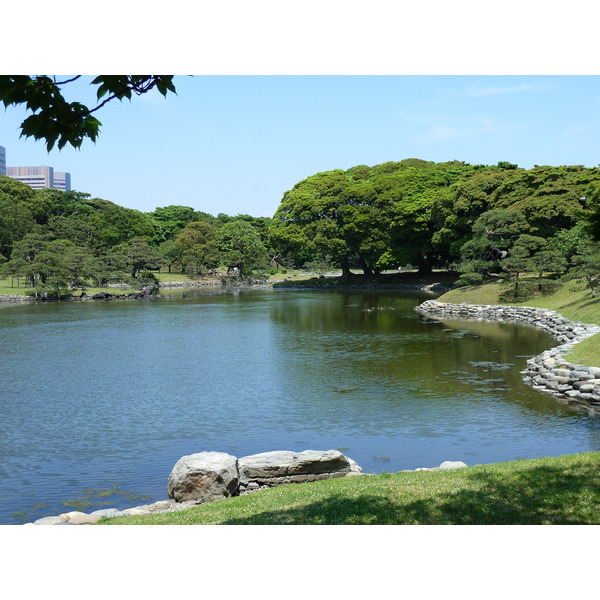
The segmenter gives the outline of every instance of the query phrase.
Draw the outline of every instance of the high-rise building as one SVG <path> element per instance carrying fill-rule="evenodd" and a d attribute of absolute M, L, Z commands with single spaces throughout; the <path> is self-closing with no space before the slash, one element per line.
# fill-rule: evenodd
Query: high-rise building
<path fill-rule="evenodd" d="M 59 172 L 55 173 L 53 168 L 48 166 L 29 166 L 27 167 L 7 167 L 6 174 L 10 177 L 26 184 L 35 189 L 52 188 L 67 191 L 71 190 L 71 179 L 69 173 Z"/>
<path fill-rule="evenodd" d="M 0 145 L 0 175 L 6 175 L 6 151 L 4 147 Z"/>
<path fill-rule="evenodd" d="M 54 185 L 55 189 L 58 189 L 64 191 L 71 191 L 71 178 L 70 173 L 62 172 L 54 172 Z"/>

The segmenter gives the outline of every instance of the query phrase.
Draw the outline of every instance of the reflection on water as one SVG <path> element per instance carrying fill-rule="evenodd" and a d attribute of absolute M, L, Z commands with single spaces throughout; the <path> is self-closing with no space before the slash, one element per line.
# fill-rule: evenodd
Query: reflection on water
<path fill-rule="evenodd" d="M 554 344 L 549 336 L 528 326 L 424 319 L 413 310 L 420 297 L 392 292 L 282 292 L 237 290 L 232 293 L 197 290 L 172 291 L 173 298 L 158 301 L 42 304 L 0 307 L 0 410 L 0 524 L 64 512 L 85 499 L 86 509 L 105 508 L 108 500 L 118 509 L 141 503 L 138 498 L 165 499 L 169 471 L 180 456 L 209 449 L 240 456 L 271 450 L 341 449 L 370 473 L 439 465 L 445 459 L 475 464 L 600 449 L 600 421 L 523 385 L 520 374 L 527 358 Z"/>

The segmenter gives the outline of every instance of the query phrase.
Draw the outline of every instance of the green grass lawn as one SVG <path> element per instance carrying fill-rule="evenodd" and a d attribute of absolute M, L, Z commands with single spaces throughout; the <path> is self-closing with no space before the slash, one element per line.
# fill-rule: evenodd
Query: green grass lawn
<path fill-rule="evenodd" d="M 175 273 L 161 272 L 153 271 L 157 278 L 160 283 L 187 281 L 191 280 L 190 277 L 185 274 L 181 273 Z"/>
<path fill-rule="evenodd" d="M 5 278 L 7 279 L 0 279 L 0 295 L 26 295 L 26 290 L 30 288 L 24 286 L 25 280 L 22 278 L 20 279 L 20 285 L 17 285 L 19 282 L 17 279 Z"/>
<path fill-rule="evenodd" d="M 600 451 L 581 454 L 483 465 L 449 471 L 426 472 L 411 472 L 342 478 L 310 483 L 285 485 L 243 496 L 216 501 L 179 512 L 104 519 L 99 524 L 128 525 L 185 525 L 206 524 L 259 525 L 328 524 L 405 525 L 416 524 L 443 525 L 448 524 L 471 525 L 600 524 Z"/>
<path fill-rule="evenodd" d="M 525 302 L 510 304 L 532 306 L 554 310 L 569 319 L 587 323 L 600 325 L 600 298 L 593 298 L 590 291 L 579 282 L 572 281 L 563 284 L 555 293 L 547 296 L 537 296 Z M 512 285 L 495 282 L 479 286 L 472 286 L 451 290 L 438 298 L 439 302 L 477 304 L 502 304 L 497 297 Z M 600 335 L 595 335 L 577 344 L 572 351 L 566 357 L 570 362 L 594 366 L 600 366 Z"/>
<path fill-rule="evenodd" d="M 16 278 L 13 283 L 10 278 L 7 279 L 0 279 L 0 295 L 21 295 L 26 296 L 28 291 L 33 289 L 29 286 L 25 286 L 22 278 L 18 286 Z M 113 294 L 120 295 L 130 293 L 135 290 L 131 289 L 125 289 L 102 287 L 85 287 L 85 293 L 89 296 L 102 292 L 109 292 Z M 76 297 L 80 296 L 82 289 L 78 289 L 72 293 Z"/>

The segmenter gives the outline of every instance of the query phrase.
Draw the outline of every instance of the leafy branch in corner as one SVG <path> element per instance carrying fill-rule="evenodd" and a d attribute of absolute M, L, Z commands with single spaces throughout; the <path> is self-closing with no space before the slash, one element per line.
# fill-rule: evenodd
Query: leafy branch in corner
<path fill-rule="evenodd" d="M 79 149 L 84 138 L 88 138 L 95 142 L 102 124 L 93 114 L 114 99 L 131 99 L 134 94 L 138 96 L 146 93 L 155 88 L 164 96 L 169 92 L 176 93 L 172 75 L 99 75 L 90 84 L 98 86 L 96 93 L 98 104 L 91 108 L 79 102 L 68 102 L 63 95 L 63 87 L 79 79 L 81 75 L 57 82 L 55 77 L 44 75 L 31 76 L 23 75 L 0 75 L 0 100 L 5 107 L 21 105 L 33 113 L 21 123 L 21 137 L 33 137 L 37 140 L 45 139 L 48 152 L 57 144 L 60 150 L 68 144 Z"/>

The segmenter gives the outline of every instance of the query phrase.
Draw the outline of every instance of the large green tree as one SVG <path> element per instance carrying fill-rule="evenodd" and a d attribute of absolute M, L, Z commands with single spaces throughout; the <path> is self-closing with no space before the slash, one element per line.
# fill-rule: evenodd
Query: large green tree
<path fill-rule="evenodd" d="M 273 247 L 293 256 L 300 262 L 317 258 L 327 259 L 338 265 L 346 276 L 351 275 L 350 266 L 357 263 L 369 275 L 380 268 L 380 260 L 389 246 L 389 234 L 390 212 L 388 199 L 380 197 L 372 183 L 362 178 L 356 180 L 340 169 L 316 174 L 296 184 L 292 190 L 286 192 L 274 217 L 269 232 Z"/>
<path fill-rule="evenodd" d="M 447 163 L 417 163 L 413 160 L 409 162 L 402 161 L 398 170 L 381 177 L 374 177 L 374 185 L 381 190 L 379 195 L 390 200 L 391 204 L 392 218 L 390 226 L 391 244 L 391 252 L 397 265 L 403 265 L 409 263 L 417 265 L 421 273 L 429 273 L 436 262 L 442 264 L 447 262 L 443 246 L 436 242 L 435 235 L 440 226 L 440 218 L 436 211 L 438 206 L 443 204 L 449 193 L 449 187 L 454 183 L 473 171 L 473 167 L 462 162 L 454 161 Z"/>
<path fill-rule="evenodd" d="M 336 170 L 316 174 L 296 184 L 293 189 L 285 193 L 274 218 L 270 233 L 273 245 L 299 259 L 328 258 L 341 267 L 345 275 L 350 275 L 350 266 L 360 266 L 366 274 L 373 274 L 383 269 L 411 263 L 417 264 L 422 272 L 430 271 L 434 263 L 441 260 L 439 249 L 434 243 L 434 236 L 441 220 L 434 208 L 448 192 L 449 186 L 474 170 L 470 165 L 455 161 L 437 164 L 416 159 L 408 159 L 400 162 L 390 162 L 372 167 L 360 165 L 344 171 Z"/>
<path fill-rule="evenodd" d="M 594 241 L 583 239 L 579 245 L 577 251 L 573 257 L 573 267 L 569 270 L 568 277 L 572 279 L 575 278 L 580 278 L 584 280 L 591 291 L 593 297 L 597 297 L 597 290 L 600 285 L 600 243 Z"/>
<path fill-rule="evenodd" d="M 477 167 L 448 187 L 441 193 L 437 195 L 432 206 L 432 218 L 436 222 L 435 230 L 432 235 L 432 243 L 438 254 L 445 255 L 449 261 L 457 260 L 460 256 L 462 246 L 471 239 L 473 226 L 476 220 L 484 213 L 494 207 L 493 202 L 494 194 L 506 179 L 512 177 L 513 173 L 504 169 L 495 169 L 491 167 Z"/>
<path fill-rule="evenodd" d="M 334 262 L 343 269 L 344 274 L 350 274 L 351 251 L 340 228 L 341 216 L 339 212 L 341 192 L 348 186 L 348 180 L 343 171 L 337 170 L 315 174 L 298 183 L 290 190 L 285 193 L 273 219 L 269 232 L 271 243 L 284 253 L 291 256 L 300 264 L 311 258 L 328 256 Z"/>
<path fill-rule="evenodd" d="M 494 209 L 485 212 L 479 216 L 473 225 L 471 238 L 461 247 L 461 255 L 462 261 L 458 267 L 462 275 L 460 283 L 469 284 L 481 283 L 485 277 L 498 277 L 502 261 L 508 257 L 512 248 L 521 235 L 526 234 L 530 228 L 523 214 L 519 211 L 507 209 Z M 515 266 L 517 262 L 516 257 L 519 256 L 519 264 L 529 258 L 520 249 L 514 259 Z"/>
<path fill-rule="evenodd" d="M 14 201 L 11 197 L 0 192 L 0 254 L 6 257 L 10 256 L 15 243 L 21 239 L 33 228 L 35 221 L 31 212 L 24 204 Z"/>
<path fill-rule="evenodd" d="M 103 251 L 137 237 L 141 237 L 149 241 L 153 240 L 155 233 L 155 229 L 151 219 L 148 215 L 140 211 L 123 207 L 109 201 L 97 198 L 90 198 L 88 194 L 84 194 L 77 192 L 61 192 L 51 207 L 47 225 L 59 236 L 70 239 L 76 243 L 88 246 L 96 251 Z"/>
<path fill-rule="evenodd" d="M 153 211 L 147 214 L 155 225 L 158 231 L 157 232 L 156 238 L 159 243 L 163 241 L 171 239 L 188 224 L 195 221 L 204 220 L 197 215 L 207 213 L 200 213 L 192 208 L 187 206 L 177 205 L 170 205 L 163 207 L 158 207 Z M 217 221 L 213 216 L 206 215 L 210 221 Z"/>
<path fill-rule="evenodd" d="M 250 275 L 252 270 L 266 265 L 267 252 L 259 234 L 253 226 L 243 220 L 233 220 L 224 224 L 218 230 L 214 241 L 219 254 L 219 262 L 230 270 L 237 269 L 241 275 Z"/>
<path fill-rule="evenodd" d="M 218 253 L 215 239 L 217 234 L 217 229 L 212 225 L 203 221 L 196 221 L 187 224 L 174 238 L 174 244 L 178 251 L 182 261 L 188 266 L 192 267 L 192 273 L 199 274 L 204 270 L 217 266 L 218 258 Z"/>
<path fill-rule="evenodd" d="M 35 287 L 37 279 L 40 275 L 38 267 L 38 258 L 41 253 L 47 251 L 47 247 L 52 238 L 48 234 L 28 233 L 20 240 L 15 243 L 9 260 L 3 267 L 4 273 L 12 275 L 20 275 L 25 277 L 31 287 Z"/>
<path fill-rule="evenodd" d="M 512 245 L 507 257 L 501 261 L 502 269 L 513 276 L 515 285 L 514 290 L 514 296 L 516 300 L 519 296 L 519 282 L 520 275 L 538 270 L 538 263 L 534 262 L 533 257 L 537 255 L 545 249 L 547 245 L 546 240 L 539 236 L 534 236 L 527 234 L 520 234 L 516 240 Z"/>
<path fill-rule="evenodd" d="M 107 254 L 119 265 L 127 269 L 131 278 L 136 278 L 141 271 L 148 269 L 156 269 L 161 267 L 163 263 L 161 255 L 156 249 L 151 247 L 144 238 L 136 237 L 113 247 Z"/>

